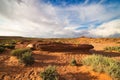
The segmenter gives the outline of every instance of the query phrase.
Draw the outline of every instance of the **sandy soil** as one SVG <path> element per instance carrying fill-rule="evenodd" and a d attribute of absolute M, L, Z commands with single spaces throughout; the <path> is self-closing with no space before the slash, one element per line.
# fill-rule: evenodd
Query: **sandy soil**
<path fill-rule="evenodd" d="M 81 39 L 77 39 L 75 40 L 81 43 L 88 43 L 93 45 L 94 47 L 94 49 L 89 52 L 80 52 L 79 50 L 75 51 L 63 51 L 55 52 L 57 51 L 51 52 L 53 51 L 48 51 L 34 50 L 33 52 L 33 56 L 35 59 L 35 63 L 31 66 L 24 66 L 24 65 L 19 63 L 19 62 L 15 57 L 11 57 L 10 54 L 11 50 L 7 50 L 7 51 L 1 54 L 0 55 L 0 80 L 42 80 L 39 75 L 40 72 L 44 70 L 48 65 L 53 65 L 57 66 L 57 70 L 60 75 L 60 80 L 112 80 L 112 78 L 108 75 L 104 73 L 99 73 L 92 71 L 91 67 L 85 66 L 84 67 L 81 63 L 81 59 L 89 55 L 92 55 L 94 53 L 101 54 L 105 56 L 108 56 L 112 58 L 120 59 L 120 53 L 116 52 L 105 52 L 103 49 L 104 47 L 109 46 L 120 46 L 120 44 L 117 44 L 116 41 L 108 40 L 104 39 L 106 40 L 96 39 L 98 40 L 92 39 L 87 39 L 83 38 Z M 69 63 L 72 58 L 75 58 L 77 61 L 78 65 L 76 66 L 70 66 L 70 64 Z M 20 46 L 22 46 L 21 44 Z"/>

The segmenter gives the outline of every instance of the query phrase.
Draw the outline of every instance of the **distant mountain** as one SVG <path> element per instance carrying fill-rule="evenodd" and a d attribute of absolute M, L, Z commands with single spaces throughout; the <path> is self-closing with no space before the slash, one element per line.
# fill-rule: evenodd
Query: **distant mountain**
<path fill-rule="evenodd" d="M 25 37 L 17 36 L 0 36 L 0 38 L 23 38 Z"/>

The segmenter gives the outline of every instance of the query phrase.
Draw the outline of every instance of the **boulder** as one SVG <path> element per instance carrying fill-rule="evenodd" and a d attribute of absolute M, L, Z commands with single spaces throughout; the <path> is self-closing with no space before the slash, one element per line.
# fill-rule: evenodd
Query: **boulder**
<path fill-rule="evenodd" d="M 27 48 L 34 49 L 34 45 L 33 44 L 29 44 L 25 47 Z"/>

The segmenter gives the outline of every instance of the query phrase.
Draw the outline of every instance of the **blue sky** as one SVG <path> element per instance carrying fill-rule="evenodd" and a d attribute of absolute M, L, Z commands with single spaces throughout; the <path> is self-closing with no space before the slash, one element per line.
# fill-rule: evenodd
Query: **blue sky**
<path fill-rule="evenodd" d="M 85 3 L 86 2 L 87 2 L 86 5 L 93 4 L 93 3 L 95 4 L 99 3 L 102 4 L 111 4 L 116 3 L 114 4 L 118 3 L 119 5 L 120 1 L 118 0 L 43 0 L 43 2 L 48 3 L 50 3 L 55 6 L 63 6 L 67 7 L 69 5 L 77 5 L 81 4 L 81 5 Z"/>
<path fill-rule="evenodd" d="M 64 37 L 78 37 L 82 36 L 95 37 L 120 37 L 120 0 L 0 0 L 0 36 L 16 36 L 35 37 L 39 37 L 46 38 L 51 37 L 49 38 Z"/>

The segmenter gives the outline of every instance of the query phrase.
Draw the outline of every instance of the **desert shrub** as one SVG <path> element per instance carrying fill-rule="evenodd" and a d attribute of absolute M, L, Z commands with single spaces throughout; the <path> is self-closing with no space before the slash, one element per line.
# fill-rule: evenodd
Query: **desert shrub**
<path fill-rule="evenodd" d="M 120 52 L 120 46 L 114 46 L 112 47 L 105 47 L 104 50 L 109 51 L 115 51 Z"/>
<path fill-rule="evenodd" d="M 5 48 L 4 47 L 0 47 L 0 53 L 4 52 L 5 50 Z"/>
<path fill-rule="evenodd" d="M 119 80 L 120 80 L 120 62 L 116 61 L 114 61 L 109 64 L 111 65 L 107 67 L 109 68 L 106 68 L 105 72 L 107 73 L 112 77 L 114 78 L 112 79 Z"/>
<path fill-rule="evenodd" d="M 75 59 L 74 57 L 70 62 L 71 67 L 72 66 L 76 66 L 77 64 L 76 60 Z"/>
<path fill-rule="evenodd" d="M 32 51 L 28 48 L 24 48 L 26 49 L 20 49 L 12 50 L 11 54 L 12 56 L 16 56 L 17 58 L 21 58 L 24 53 L 26 52 L 30 52 Z"/>
<path fill-rule="evenodd" d="M 115 43 L 120 44 L 119 40 L 118 42 Z"/>
<path fill-rule="evenodd" d="M 2 39 L 1 38 L 0 43 L 7 44 L 17 44 L 15 43 L 19 41 L 20 40 L 13 39 Z"/>
<path fill-rule="evenodd" d="M 4 43 L 3 45 L 1 42 L 0 47 L 4 47 Z"/>
<path fill-rule="evenodd" d="M 34 58 L 32 56 L 32 51 L 28 48 L 24 48 L 26 49 L 17 49 L 12 51 L 11 54 L 12 56 L 16 56 L 20 61 L 21 62 L 25 64 L 26 65 L 32 65 L 34 62 Z"/>
<path fill-rule="evenodd" d="M 15 45 L 19 40 L 16 39 L 4 38 L 0 40 L 0 46 L 5 47 L 3 48 L 14 49 L 15 47 Z"/>
<path fill-rule="evenodd" d="M 56 66 L 49 66 L 42 72 L 40 72 L 40 77 L 44 80 L 58 80 L 58 74 L 56 70 Z"/>
<path fill-rule="evenodd" d="M 15 44 L 10 44 L 6 43 L 2 43 L 1 42 L 0 47 L 8 48 L 9 49 L 14 49 L 15 48 Z"/>
<path fill-rule="evenodd" d="M 104 72 L 108 74 L 113 78 L 117 80 L 118 79 L 120 79 L 120 62 L 117 61 L 108 57 L 105 57 L 101 55 L 93 55 L 86 57 L 83 59 L 82 60 L 82 64 L 84 65 L 91 66 L 94 71 L 100 72 Z"/>
<path fill-rule="evenodd" d="M 4 44 L 4 47 L 10 49 L 14 49 L 15 47 L 15 45 L 13 44 Z"/>
<path fill-rule="evenodd" d="M 104 50 L 108 51 L 112 51 L 111 47 L 105 47 Z"/>
<path fill-rule="evenodd" d="M 34 58 L 32 56 L 31 52 L 24 52 L 26 53 L 22 54 L 22 58 L 21 56 L 20 61 L 22 62 L 26 65 L 32 65 L 34 62 Z"/>

